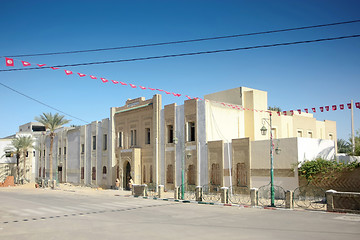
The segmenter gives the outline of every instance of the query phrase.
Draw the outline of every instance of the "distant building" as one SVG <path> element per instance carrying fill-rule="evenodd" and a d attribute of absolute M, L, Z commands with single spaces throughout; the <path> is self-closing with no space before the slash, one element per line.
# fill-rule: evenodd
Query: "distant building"
<path fill-rule="evenodd" d="M 79 127 L 65 127 L 57 130 L 53 152 L 53 167 L 60 182 L 65 182 L 106 187 L 112 187 L 116 179 L 120 179 L 121 187 L 128 188 L 129 179 L 132 178 L 135 184 L 148 184 L 151 188 L 161 184 L 169 191 L 181 185 L 182 160 L 185 162 L 185 183 L 188 189 L 193 189 L 198 185 L 215 187 L 230 186 L 235 190 L 265 185 L 269 183 L 270 155 L 270 130 L 263 136 L 260 130 L 263 126 L 269 128 L 269 113 L 267 109 L 267 92 L 244 87 L 237 88 L 206 95 L 204 100 L 193 99 L 184 101 L 183 105 L 170 104 L 162 107 L 161 95 L 154 95 L 152 99 L 139 98 L 127 100 L 124 106 L 110 108 L 110 118 Z M 282 150 L 280 155 L 274 154 L 275 183 L 287 189 L 293 189 L 298 186 L 298 175 L 296 165 L 301 161 L 313 159 L 320 156 L 326 159 L 332 159 L 336 151 L 336 123 L 332 121 L 317 121 L 312 114 L 296 112 L 278 116 L 277 112 L 272 112 L 272 126 L 271 130 L 274 140 L 274 147 Z M 38 146 L 40 150 L 36 160 L 37 178 L 49 177 L 48 155 L 49 151 L 49 137 L 41 134 Z"/>

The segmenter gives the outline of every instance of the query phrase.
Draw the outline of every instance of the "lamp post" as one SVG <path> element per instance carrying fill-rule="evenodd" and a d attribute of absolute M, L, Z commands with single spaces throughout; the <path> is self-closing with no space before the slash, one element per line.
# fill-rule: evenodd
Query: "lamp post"
<path fill-rule="evenodd" d="M 192 156 L 190 152 L 186 154 L 185 151 L 186 151 L 185 144 L 185 143 L 181 146 L 183 147 L 182 151 L 181 164 L 181 199 L 184 200 L 185 186 L 185 156 L 188 159 Z M 174 137 L 173 140 L 174 144 L 177 145 L 179 141 L 177 137 Z"/>
<path fill-rule="evenodd" d="M 270 178 L 271 190 L 270 188 L 271 196 L 271 207 L 275 207 L 274 201 L 275 202 L 274 183 L 274 178 L 273 159 L 273 151 L 274 143 L 273 145 L 272 126 L 272 113 L 270 110 L 269 115 L 269 123 L 266 118 L 263 118 L 263 125 L 261 129 L 260 130 L 262 135 L 266 135 L 267 131 L 266 127 L 264 126 L 264 122 L 265 122 L 269 125 L 270 129 Z M 277 147 L 275 150 L 276 153 L 279 154 L 281 150 Z"/>

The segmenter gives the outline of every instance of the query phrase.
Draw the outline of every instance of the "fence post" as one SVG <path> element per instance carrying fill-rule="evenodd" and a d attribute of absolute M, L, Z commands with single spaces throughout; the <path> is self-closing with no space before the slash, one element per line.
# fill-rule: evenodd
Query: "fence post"
<path fill-rule="evenodd" d="M 51 187 L 52 189 L 56 189 L 56 180 L 53 180 Z"/>
<path fill-rule="evenodd" d="M 293 192 L 289 190 L 288 189 L 285 193 L 285 208 L 290 209 L 294 208 L 293 207 Z"/>
<path fill-rule="evenodd" d="M 336 191 L 334 190 L 328 190 L 327 192 L 326 190 L 326 196 L 327 206 L 327 210 L 328 212 L 332 212 L 334 211 L 333 196 L 335 192 L 336 194 Z"/>
<path fill-rule="evenodd" d="M 257 200 L 257 193 L 258 189 L 256 188 L 252 188 L 251 187 L 250 192 L 251 206 L 256 206 L 258 205 Z"/>
<path fill-rule="evenodd" d="M 45 188 L 45 179 L 41 179 L 41 184 L 42 188 Z"/>
<path fill-rule="evenodd" d="M 227 204 L 228 202 L 228 187 L 221 187 L 221 202 Z"/>
<path fill-rule="evenodd" d="M 179 187 L 175 187 L 174 190 L 174 199 L 177 200 L 179 199 Z"/>
<path fill-rule="evenodd" d="M 158 188 L 159 192 L 158 190 L 158 198 L 163 198 L 164 196 L 164 185 L 159 185 Z"/>
<path fill-rule="evenodd" d="M 202 201 L 202 196 L 203 192 L 202 190 L 202 186 L 197 186 L 195 190 L 195 200 L 198 201 Z"/>

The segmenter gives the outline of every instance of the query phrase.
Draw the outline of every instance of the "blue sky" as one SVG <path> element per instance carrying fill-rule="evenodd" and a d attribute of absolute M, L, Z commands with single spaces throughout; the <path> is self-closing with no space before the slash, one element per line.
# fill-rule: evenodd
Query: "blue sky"
<path fill-rule="evenodd" d="M 360 19 L 360 1 L 313 1 L 185 1 L 50 1 L 2 1 L 0 3 L 0 56 L 102 48 L 247 33 Z M 350 102 L 350 98 L 360 102 L 360 37 L 336 41 L 204 55 L 153 60 L 66 68 L 73 71 L 144 86 L 163 89 L 199 97 L 218 91 L 243 86 L 267 91 L 269 106 L 278 106 L 285 110 L 309 108 Z M 0 72 L 0 82 L 56 108 L 89 122 L 109 117 L 109 107 L 122 106 L 128 98 L 144 97 L 149 98 L 155 93 L 149 90 L 134 89 L 74 75 L 66 76 L 62 70 L 42 70 L 7 72 Z M 23 61 L 53 65 L 112 60 L 241 47 L 360 34 L 360 23 L 316 29 L 184 44 L 91 53 L 16 58 Z M 20 125 L 31 121 L 43 112 L 54 111 L 0 86 L 1 101 L 0 138 L 15 133 Z M 350 110 L 314 114 L 318 120 L 327 119 L 337 121 L 338 138 L 348 139 L 350 132 Z M 175 103 L 182 104 L 185 99 L 163 95 L 163 104 Z M 360 129 L 360 110 L 355 109 L 355 128 Z M 6 69 L 4 59 L 0 59 L 0 69 Z M 70 124 L 85 124 L 75 119 Z"/>

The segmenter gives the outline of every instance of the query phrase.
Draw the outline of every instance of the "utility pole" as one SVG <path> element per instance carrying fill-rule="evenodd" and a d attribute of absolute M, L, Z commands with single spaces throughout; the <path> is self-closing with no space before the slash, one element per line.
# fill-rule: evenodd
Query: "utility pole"
<path fill-rule="evenodd" d="M 353 104 L 353 100 L 351 100 L 351 120 L 352 136 L 352 152 L 354 155 L 355 151 L 355 142 L 354 127 L 354 119 Z"/>

